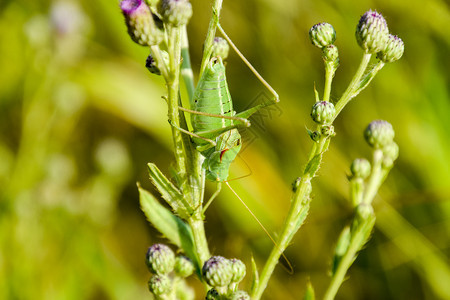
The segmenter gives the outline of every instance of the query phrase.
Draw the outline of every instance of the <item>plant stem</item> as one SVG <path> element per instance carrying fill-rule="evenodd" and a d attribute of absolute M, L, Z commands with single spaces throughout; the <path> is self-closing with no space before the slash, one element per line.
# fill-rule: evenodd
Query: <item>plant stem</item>
<path fill-rule="evenodd" d="M 186 26 L 185 24 L 182 28 L 181 51 L 182 59 L 181 74 L 187 90 L 190 103 L 193 97 L 195 88 L 194 81 L 193 71 L 192 71 L 189 52 L 189 48 L 187 32 Z"/>
<path fill-rule="evenodd" d="M 373 152 L 372 173 L 368 182 L 367 186 L 365 190 L 365 194 L 363 198 L 362 203 L 370 204 L 375 196 L 379 188 L 382 183 L 383 179 L 382 161 L 383 155 L 382 150 L 378 149 Z"/>
<path fill-rule="evenodd" d="M 356 258 L 357 252 L 361 250 L 369 238 L 375 223 L 375 218 L 373 215 L 361 222 L 355 232 L 352 233 L 352 237 L 347 251 L 340 262 L 336 271 L 333 275 L 332 279 L 323 299 L 326 300 L 333 300 L 342 284 L 346 274 L 348 270 Z"/>
<path fill-rule="evenodd" d="M 201 171 L 191 174 L 196 178 L 187 175 L 187 167 L 192 166 L 193 171 L 197 170 L 198 163 L 198 156 L 188 155 L 191 151 L 188 149 L 190 145 L 186 144 L 190 139 L 184 140 L 180 131 L 172 126 L 172 132 L 175 148 L 175 156 L 177 164 L 177 170 L 182 181 L 182 190 L 190 203 L 194 204 L 201 201 L 202 192 L 198 193 L 201 189 L 202 180 L 201 179 Z M 169 27 L 168 33 L 169 65 L 169 76 L 166 80 L 168 89 L 168 101 L 169 117 L 172 122 L 179 126 L 180 122 L 179 107 L 179 83 L 181 55 L 181 40 L 182 30 L 178 27 Z M 209 258 L 209 251 L 205 234 L 203 221 L 201 217 L 201 207 L 187 220 L 191 228 L 193 233 L 196 252 L 199 262 L 199 268 L 201 268 L 205 260 Z"/>
<path fill-rule="evenodd" d="M 278 246 L 274 247 L 263 269 L 260 279 L 260 283 L 252 292 L 252 299 L 258 300 L 262 295 L 272 274 L 281 254 L 287 247 L 295 234 L 299 229 L 303 223 L 309 210 L 311 186 L 311 181 L 314 177 L 322 161 L 323 153 L 328 149 L 329 143 L 329 137 L 321 137 L 318 143 L 314 143 L 309 156 L 307 165 L 301 178 L 299 186 L 291 199 L 291 206 L 278 242 Z M 356 73 L 353 78 L 348 87 L 336 105 L 336 112 L 333 121 L 349 101 L 353 98 L 366 69 L 372 55 L 365 53 Z M 334 70 L 325 66 L 326 74 L 324 96 L 324 100 L 329 100 L 332 79 L 334 75 Z"/>
<path fill-rule="evenodd" d="M 204 223 L 202 218 L 201 211 L 193 215 L 188 221 L 193 233 L 197 254 L 199 261 L 199 269 L 201 269 L 205 261 L 210 258 L 210 255 L 207 241 L 204 228 Z"/>
<path fill-rule="evenodd" d="M 325 63 L 325 85 L 324 90 L 323 101 L 329 101 L 330 97 L 332 81 L 335 73 L 336 68 L 332 66 L 328 63 Z"/>
<path fill-rule="evenodd" d="M 337 102 L 335 107 L 336 111 L 333 121 L 339 114 L 345 106 L 356 94 L 354 93 L 357 88 L 360 81 L 369 63 L 372 54 L 366 52 L 363 56 L 360 64 L 357 71 L 352 79 L 352 80 L 344 93 L 338 102 Z"/>
<path fill-rule="evenodd" d="M 322 161 L 322 155 L 328 148 L 327 138 L 322 137 L 317 144 L 314 144 L 306 167 L 297 189 L 293 195 L 291 201 L 291 205 L 281 234 L 277 246 L 274 246 L 264 267 L 260 277 L 260 283 L 252 292 L 251 298 L 255 300 L 260 299 L 274 270 L 275 267 L 278 262 L 281 255 L 288 246 L 293 237 L 302 225 L 309 211 L 310 204 L 311 180 L 315 175 Z"/>
<path fill-rule="evenodd" d="M 179 85 L 181 49 L 181 32 L 179 28 L 170 26 L 168 32 L 169 37 L 168 41 L 169 57 L 169 67 L 168 65 L 169 73 L 166 82 L 168 90 L 168 117 L 176 126 L 180 125 L 178 104 L 179 102 Z M 178 175 L 179 175 L 183 182 L 186 182 L 186 157 L 185 157 L 183 141 L 181 132 L 173 126 L 171 126 L 173 139 L 175 150 L 175 156 Z"/>

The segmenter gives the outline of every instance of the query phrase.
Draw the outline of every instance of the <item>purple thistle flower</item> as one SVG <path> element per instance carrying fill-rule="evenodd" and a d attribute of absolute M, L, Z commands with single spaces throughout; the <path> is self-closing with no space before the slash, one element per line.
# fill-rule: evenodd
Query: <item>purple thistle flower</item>
<path fill-rule="evenodd" d="M 160 43 L 163 35 L 162 31 L 158 29 L 154 26 L 152 13 L 149 7 L 141 0 L 124 0 L 120 2 L 120 7 L 125 18 L 126 23 L 128 30 L 128 32 L 133 41 L 141 45 L 146 46 L 156 45 Z"/>

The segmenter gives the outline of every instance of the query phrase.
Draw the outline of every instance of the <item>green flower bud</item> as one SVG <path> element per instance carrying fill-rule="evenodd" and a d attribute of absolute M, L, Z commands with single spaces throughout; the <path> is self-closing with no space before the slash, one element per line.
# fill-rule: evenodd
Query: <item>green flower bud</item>
<path fill-rule="evenodd" d="M 369 161 L 363 158 L 356 158 L 352 163 L 350 168 L 352 175 L 353 178 L 360 178 L 364 179 L 368 177 L 370 175 L 371 169 L 371 165 Z"/>
<path fill-rule="evenodd" d="M 202 273 L 203 277 L 210 286 L 217 287 L 222 287 L 227 285 L 230 283 L 233 276 L 232 265 L 229 259 L 219 256 L 212 256 L 209 260 L 205 262 L 202 269 Z"/>
<path fill-rule="evenodd" d="M 310 137 L 313 141 L 317 143 L 318 142 L 319 142 L 321 135 L 318 131 L 312 131 L 308 130 L 308 133 Z"/>
<path fill-rule="evenodd" d="M 401 58 L 404 52 L 404 44 L 402 40 L 397 36 L 390 34 L 389 33 L 386 46 L 383 51 L 378 52 L 377 57 L 381 60 L 386 63 L 390 63 L 396 61 Z"/>
<path fill-rule="evenodd" d="M 399 149 L 398 145 L 394 142 L 391 143 L 387 145 L 382 148 L 383 156 L 383 163 L 382 161 L 383 167 L 388 168 L 392 167 L 392 166 L 394 162 L 398 157 L 399 153 Z"/>
<path fill-rule="evenodd" d="M 228 42 L 224 39 L 220 37 L 215 37 L 213 42 L 212 51 L 212 57 L 215 57 L 220 56 L 222 59 L 223 60 L 227 58 L 229 53 L 229 46 Z"/>
<path fill-rule="evenodd" d="M 221 298 L 220 294 L 219 293 L 216 289 L 212 288 L 214 289 L 211 289 L 207 292 L 205 300 L 220 300 Z"/>
<path fill-rule="evenodd" d="M 245 277 L 246 273 L 246 267 L 244 263 L 240 260 L 235 258 L 230 260 L 232 265 L 232 269 L 233 275 L 231 281 L 233 283 L 239 283 Z"/>
<path fill-rule="evenodd" d="M 193 273 L 195 268 L 193 263 L 192 262 L 188 257 L 184 256 L 177 256 L 175 262 L 175 273 L 180 277 L 185 278 L 189 276 Z"/>
<path fill-rule="evenodd" d="M 178 27 L 187 24 L 193 13 L 191 3 L 187 0 L 160 0 L 159 10 L 163 18 L 164 22 L 171 24 L 173 26 Z"/>
<path fill-rule="evenodd" d="M 333 44 L 336 39 L 336 34 L 335 30 L 331 24 L 327 23 L 320 23 L 311 27 L 310 31 L 309 32 L 309 36 L 312 43 L 314 45 L 319 48 L 323 48 L 329 45 Z"/>
<path fill-rule="evenodd" d="M 364 133 L 364 136 L 368 144 L 373 147 L 379 149 L 384 147 L 393 142 L 393 140 L 395 133 L 392 126 L 389 122 L 382 120 L 377 120 L 371 122 L 366 129 Z"/>
<path fill-rule="evenodd" d="M 163 274 L 167 274 L 174 269 L 175 261 L 175 256 L 173 251 L 167 246 L 163 244 L 153 244 L 148 250 L 146 256 L 146 263 L 148 268 L 152 273 L 161 275 Z"/>
<path fill-rule="evenodd" d="M 356 33 L 356 38 L 358 43 L 361 47 L 367 53 L 376 53 L 386 48 L 389 32 L 387 24 L 385 20 L 382 15 L 375 11 L 369 10 L 361 17 L 357 26 Z"/>
<path fill-rule="evenodd" d="M 152 293 L 157 296 L 160 296 L 169 292 L 171 288 L 172 284 L 172 283 L 169 277 L 165 275 L 153 275 L 148 282 L 148 287 L 151 293 Z"/>
<path fill-rule="evenodd" d="M 158 45 L 162 40 L 163 36 L 163 32 L 154 26 L 151 25 L 150 21 L 153 17 L 149 7 L 141 0 L 123 0 L 120 4 L 121 9 L 125 19 L 129 34 L 133 41 L 141 45 L 145 46 Z"/>
<path fill-rule="evenodd" d="M 247 292 L 240 290 L 237 291 L 232 293 L 232 295 L 228 298 L 231 300 L 249 300 L 251 299 Z"/>
<path fill-rule="evenodd" d="M 335 68 L 337 68 L 339 64 L 339 57 L 338 48 L 334 45 L 329 45 L 322 48 L 322 55 L 325 62 L 331 62 L 334 64 Z"/>
<path fill-rule="evenodd" d="M 321 131 L 321 134 L 326 137 L 335 136 L 336 134 L 334 130 L 334 126 L 332 125 L 324 125 L 320 127 Z"/>
<path fill-rule="evenodd" d="M 330 102 L 324 101 L 319 101 L 321 102 L 317 102 L 312 106 L 311 116 L 314 121 L 319 124 L 326 124 L 331 122 L 333 118 L 335 113 L 335 109 L 334 105 Z"/>

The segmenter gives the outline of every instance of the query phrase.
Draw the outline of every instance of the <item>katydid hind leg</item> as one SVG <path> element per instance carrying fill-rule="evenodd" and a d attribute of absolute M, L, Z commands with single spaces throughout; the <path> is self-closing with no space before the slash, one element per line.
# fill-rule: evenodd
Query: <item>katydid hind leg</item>
<path fill-rule="evenodd" d="M 213 114 L 205 112 L 197 111 L 189 109 L 183 107 L 179 107 L 179 110 L 193 114 L 205 116 L 215 118 L 225 119 L 229 119 L 237 122 L 240 123 L 240 126 L 249 127 L 250 125 L 250 121 L 244 118 L 235 116 L 229 116 L 217 114 Z"/>

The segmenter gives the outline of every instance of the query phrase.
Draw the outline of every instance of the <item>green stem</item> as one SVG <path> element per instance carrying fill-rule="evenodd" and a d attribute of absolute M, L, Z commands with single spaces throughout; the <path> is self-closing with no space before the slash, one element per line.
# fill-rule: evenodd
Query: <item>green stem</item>
<path fill-rule="evenodd" d="M 336 68 L 335 68 L 328 63 L 325 63 L 325 85 L 324 90 L 323 101 L 329 101 L 330 97 L 332 81 L 335 73 Z"/>
<path fill-rule="evenodd" d="M 165 78 L 166 82 L 169 80 L 169 75 L 166 64 L 165 63 L 162 57 L 160 48 L 158 48 L 160 47 L 155 45 L 150 47 L 154 58 L 161 73 L 161 75 Z"/>
<path fill-rule="evenodd" d="M 178 126 L 180 125 L 179 106 L 179 82 L 181 54 L 181 40 L 182 32 L 180 27 L 169 27 L 169 43 L 168 47 L 170 52 L 169 70 L 171 75 L 167 83 L 169 92 L 168 100 L 169 108 L 169 119 Z M 194 186 L 187 184 L 193 182 L 186 172 L 186 167 L 194 164 L 191 160 L 195 158 L 187 154 L 186 148 L 191 145 L 184 145 L 182 133 L 172 125 L 172 131 L 175 147 L 175 154 L 179 175 L 184 184 L 182 188 L 185 191 L 191 191 L 184 194 L 188 197 L 195 198 L 190 200 L 191 204 L 202 200 L 197 198 L 202 196 L 197 194 L 198 188 L 201 184 L 201 174 L 190 174 L 197 175 Z M 201 268 L 203 264 L 209 257 L 209 251 L 204 228 L 204 224 L 201 215 L 201 208 L 198 208 L 194 214 L 187 220 L 192 229 L 199 266 L 197 267 Z"/>
<path fill-rule="evenodd" d="M 204 44 L 203 55 L 202 59 L 200 72 L 199 77 L 200 78 L 208 63 L 212 52 L 212 48 L 215 35 L 217 26 L 219 19 L 222 6 L 222 0 L 216 0 L 214 1 L 213 10 L 213 14 L 210 21 L 209 26 Z"/>
<path fill-rule="evenodd" d="M 358 250 L 359 252 L 367 241 L 374 226 L 375 222 L 375 217 L 372 215 L 361 223 L 356 230 L 356 232 L 352 233 L 352 237 L 347 251 L 340 262 L 336 271 L 333 275 L 332 279 L 323 299 L 326 300 L 333 300 L 342 284 L 346 274 L 348 270 L 356 258 Z"/>
<path fill-rule="evenodd" d="M 381 185 L 384 178 L 385 177 L 383 173 L 382 164 L 383 155 L 382 150 L 378 149 L 373 152 L 372 171 L 370 178 L 365 189 L 365 193 L 363 198 L 362 203 L 370 204 L 376 195 L 378 190 Z"/>
<path fill-rule="evenodd" d="M 333 121 L 339 114 L 345 106 L 352 98 L 356 96 L 355 92 L 358 87 L 358 85 L 369 63 L 372 54 L 368 53 L 365 53 L 362 59 L 358 69 L 348 87 L 338 102 L 337 102 L 335 107 L 336 111 Z"/>
<path fill-rule="evenodd" d="M 198 267 L 201 271 L 202 265 L 203 267 L 204 262 L 210 258 L 210 254 L 206 237 L 204 228 L 204 224 L 201 212 L 197 211 L 191 218 L 189 218 L 188 222 L 192 230 L 195 244 L 198 258 Z"/>
<path fill-rule="evenodd" d="M 168 116 L 172 123 L 179 127 L 180 125 L 178 104 L 179 102 L 179 87 L 181 48 L 181 32 L 179 28 L 170 26 L 168 29 L 169 33 L 168 45 L 169 53 L 169 67 L 168 65 L 169 73 L 166 80 L 168 91 Z M 171 125 L 173 141 L 175 148 L 175 155 L 177 170 L 178 174 L 182 180 L 182 182 L 186 182 L 186 159 L 184 149 L 182 134 L 178 129 Z"/>
<path fill-rule="evenodd" d="M 260 299 L 277 264 L 281 255 L 289 245 L 293 237 L 302 225 L 308 213 L 310 205 L 311 181 L 319 168 L 322 160 L 322 155 L 328 148 L 327 138 L 321 138 L 318 143 L 313 145 L 309 160 L 298 187 L 292 197 L 291 202 L 292 203 L 285 221 L 277 246 L 274 246 L 264 267 L 260 277 L 260 283 L 252 292 L 251 298 L 255 300 Z"/>
<path fill-rule="evenodd" d="M 181 52 L 182 58 L 181 74 L 186 87 L 189 99 L 191 104 L 193 97 L 195 88 L 193 72 L 191 66 L 189 51 L 188 37 L 187 35 L 186 24 L 182 28 Z"/>

